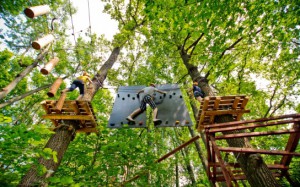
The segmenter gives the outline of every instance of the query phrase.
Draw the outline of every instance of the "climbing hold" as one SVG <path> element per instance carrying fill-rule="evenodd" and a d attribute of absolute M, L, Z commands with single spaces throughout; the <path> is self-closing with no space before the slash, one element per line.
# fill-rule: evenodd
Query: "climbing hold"
<path fill-rule="evenodd" d="M 181 122 L 177 120 L 175 123 L 177 125 Z"/>
<path fill-rule="evenodd" d="M 111 123 L 110 126 L 115 126 L 115 124 L 113 123 Z"/>

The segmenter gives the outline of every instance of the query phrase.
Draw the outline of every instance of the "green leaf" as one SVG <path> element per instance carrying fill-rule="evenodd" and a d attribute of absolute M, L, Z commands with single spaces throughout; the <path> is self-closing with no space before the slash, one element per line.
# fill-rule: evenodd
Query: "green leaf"
<path fill-rule="evenodd" d="M 61 183 L 64 185 L 72 184 L 74 182 L 72 178 L 73 177 L 66 176 L 68 177 L 62 177 L 61 179 Z"/>

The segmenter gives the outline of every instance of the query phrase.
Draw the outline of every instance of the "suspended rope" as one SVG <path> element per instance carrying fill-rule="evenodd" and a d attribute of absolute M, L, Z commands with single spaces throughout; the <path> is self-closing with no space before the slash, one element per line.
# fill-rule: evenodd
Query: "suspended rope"
<path fill-rule="evenodd" d="M 92 30 L 91 23 L 90 9 L 90 5 L 89 0 L 87 0 L 88 7 L 88 11 L 89 25 L 89 29 L 90 43 L 91 48 L 92 46 L 93 41 L 92 39 L 92 35 L 91 28 Z M 93 51 L 95 50 L 91 50 L 91 58 L 93 61 L 94 56 L 93 58 Z M 95 76 L 100 86 L 101 86 L 101 84 L 96 76 Z M 89 68 L 91 64 L 90 62 L 87 67 Z"/>
<path fill-rule="evenodd" d="M 72 29 L 72 33 L 74 40 L 75 44 L 74 42 L 75 46 L 75 57 L 78 62 L 78 64 L 76 68 L 75 69 L 75 70 L 72 74 L 71 78 L 74 79 L 74 74 L 76 74 L 76 73 L 79 69 L 81 65 L 81 63 L 79 59 L 77 57 L 78 54 L 76 53 L 78 53 L 76 48 L 77 46 L 76 38 L 75 33 L 73 18 L 71 8 L 71 1 L 69 0 L 69 4 L 68 2 L 69 8 L 69 12 L 71 20 Z"/>

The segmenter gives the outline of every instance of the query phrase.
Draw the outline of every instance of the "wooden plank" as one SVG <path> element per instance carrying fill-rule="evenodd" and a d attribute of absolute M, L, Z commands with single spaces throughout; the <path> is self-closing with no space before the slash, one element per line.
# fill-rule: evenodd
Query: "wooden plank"
<path fill-rule="evenodd" d="M 155 163 L 158 163 L 162 161 L 175 153 L 188 145 L 192 143 L 201 137 L 198 135 L 194 137 L 188 141 L 174 149 L 160 158 L 155 161 Z M 131 182 L 139 178 L 144 172 L 142 174 L 134 176 L 134 177 L 128 180 L 123 182 L 121 186 L 123 186 L 127 183 Z"/>
<path fill-rule="evenodd" d="M 209 133 L 224 132 L 236 130 L 250 129 L 255 128 L 271 126 L 286 124 L 297 122 L 300 122 L 300 118 L 298 119 L 285 120 L 277 121 L 266 122 L 264 123 L 252 124 L 243 126 L 227 127 L 223 128 L 209 129 L 208 131 Z"/>
<path fill-rule="evenodd" d="M 300 153 L 291 152 L 279 150 L 266 150 L 250 148 L 245 148 L 229 147 L 219 147 L 219 150 L 225 152 L 231 152 L 248 153 L 258 153 L 272 155 L 287 155 L 300 156 Z"/>
<path fill-rule="evenodd" d="M 47 106 L 47 102 L 43 101 L 44 102 L 41 102 L 42 107 L 46 112 L 47 114 L 51 113 L 51 112 Z M 56 120 L 52 119 L 51 120 L 51 121 L 55 127 L 58 126 L 58 122 Z"/>
<path fill-rule="evenodd" d="M 237 106 L 241 98 L 239 97 L 235 97 L 234 101 L 232 105 L 233 110 L 234 109 L 237 109 Z"/>
<path fill-rule="evenodd" d="M 266 118 L 262 118 L 253 120 L 237 121 L 231 122 L 221 123 L 208 125 L 204 128 L 217 128 L 222 127 L 237 126 L 243 124 L 254 123 L 259 122 L 263 122 L 267 121 L 276 120 L 287 118 L 300 118 L 300 113 L 298 114 L 292 114 L 279 116 Z"/>
<path fill-rule="evenodd" d="M 158 163 L 162 161 L 175 153 L 188 145 L 194 142 L 195 141 L 201 137 L 198 135 L 192 138 L 188 141 L 182 144 L 168 153 L 163 156 L 155 161 L 156 162 Z"/>
<path fill-rule="evenodd" d="M 41 116 L 45 119 L 57 119 L 72 120 L 92 120 L 93 118 L 93 116 L 91 115 L 70 115 L 54 114 L 50 114 L 46 115 Z"/>
<path fill-rule="evenodd" d="M 219 106 L 221 98 L 219 97 L 217 97 L 215 101 L 213 109 L 216 110 L 220 107 Z M 209 122 L 210 124 L 215 122 L 214 121 L 215 116 L 213 115 L 211 116 L 210 117 Z"/>
<path fill-rule="evenodd" d="M 237 182 L 233 179 L 234 178 L 233 177 L 227 168 L 226 169 L 225 163 L 222 158 L 221 155 L 220 150 L 219 150 L 217 145 L 215 141 L 215 138 L 213 136 L 209 136 L 211 144 L 212 144 L 212 147 L 220 164 L 221 169 L 222 167 L 222 172 L 226 182 L 227 186 L 231 187 L 232 185 L 231 181 L 233 181 L 234 180 L 235 184 Z M 214 173 L 215 175 L 216 177 L 216 172 Z"/>
<path fill-rule="evenodd" d="M 207 176 L 211 176 L 211 172 L 210 170 L 209 163 L 213 162 L 212 161 L 212 150 L 211 150 L 209 138 L 208 133 L 205 133 L 206 139 L 206 143 L 205 141 L 207 152 L 207 159 L 208 167 L 206 168 Z"/>
<path fill-rule="evenodd" d="M 232 114 L 247 113 L 251 112 L 249 111 L 251 110 L 219 110 L 215 111 L 204 111 L 204 114 L 207 115 L 217 115 Z"/>
<path fill-rule="evenodd" d="M 70 108 L 73 110 L 76 115 L 79 115 L 80 114 L 80 110 L 78 109 L 76 101 L 72 101 L 70 104 Z M 84 127 L 85 128 L 86 127 L 85 122 L 85 120 L 80 120 L 80 125 Z"/>
<path fill-rule="evenodd" d="M 214 110 L 217 110 L 219 106 L 221 99 L 220 97 L 216 97 L 216 99 L 214 103 Z"/>
<path fill-rule="evenodd" d="M 216 139 L 229 139 L 234 138 L 251 137 L 259 136 L 272 135 L 284 134 L 295 133 L 299 133 L 300 131 L 300 130 L 278 130 L 276 131 L 259 132 L 252 132 L 240 133 L 224 135 L 217 136 Z"/>
<path fill-rule="evenodd" d="M 267 167 L 270 169 L 278 169 L 283 170 L 287 170 L 290 168 L 287 166 L 285 166 L 281 164 L 267 164 Z M 239 163 L 235 163 L 229 162 L 231 163 L 226 163 L 226 165 L 234 168 L 240 168 L 240 164 Z M 220 166 L 219 162 L 214 163 L 210 162 L 212 163 L 208 163 L 212 166 L 220 167 Z"/>
<path fill-rule="evenodd" d="M 234 178 L 236 180 L 247 180 L 246 176 L 244 175 L 235 175 Z M 216 177 L 216 179 L 217 182 L 221 182 L 225 181 L 225 178 L 223 176 L 220 176 Z M 273 173 L 271 174 L 275 177 L 282 177 L 282 174 L 278 173 Z"/>
<path fill-rule="evenodd" d="M 223 101 L 224 100 L 226 99 L 227 100 L 231 99 L 232 100 L 236 99 L 234 98 L 236 97 L 244 98 L 247 96 L 245 95 L 227 95 L 225 96 L 209 96 L 209 97 L 211 100 L 215 100 L 217 97 L 221 97 Z"/>
<path fill-rule="evenodd" d="M 59 99 L 56 104 L 56 108 L 57 112 L 61 111 L 62 108 L 66 97 L 66 92 L 62 92 L 64 93 L 61 93 L 61 95 Z"/>
<path fill-rule="evenodd" d="M 296 149 L 299 143 L 300 135 L 300 133 L 290 134 L 285 150 L 286 151 L 290 152 L 294 152 Z M 285 166 L 288 166 L 290 163 L 292 159 L 292 156 L 283 156 L 280 162 L 282 164 Z M 293 130 L 298 130 L 299 132 L 300 126 L 300 122 L 298 121 L 299 122 L 295 122 L 295 124 L 293 126 Z"/>
<path fill-rule="evenodd" d="M 210 98 L 206 97 L 204 99 L 203 109 L 201 114 L 200 117 L 197 130 L 200 132 L 203 128 L 202 122 L 204 121 L 204 116 L 205 118 L 204 112 L 207 108 L 208 103 L 209 99 Z"/>
<path fill-rule="evenodd" d="M 244 98 L 241 105 L 241 109 L 244 109 L 247 104 L 249 100 L 249 97 L 248 96 Z"/>
<path fill-rule="evenodd" d="M 82 128 L 75 131 L 78 132 L 82 132 L 86 133 L 89 132 L 93 132 L 97 133 L 99 131 L 95 128 Z"/>

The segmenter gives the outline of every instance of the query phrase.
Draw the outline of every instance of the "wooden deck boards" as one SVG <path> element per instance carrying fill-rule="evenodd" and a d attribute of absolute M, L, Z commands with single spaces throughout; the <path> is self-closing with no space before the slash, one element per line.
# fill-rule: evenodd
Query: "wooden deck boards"
<path fill-rule="evenodd" d="M 62 104 L 61 110 L 57 110 L 56 106 L 58 101 L 52 100 L 46 100 L 42 102 L 41 103 L 41 104 L 46 113 L 46 114 L 42 116 L 45 119 L 50 119 L 55 127 L 57 127 L 60 121 L 63 120 L 76 120 L 82 128 L 78 129 L 77 132 L 97 132 L 96 128 L 97 124 L 97 120 L 94 112 L 90 102 L 86 101 L 68 100 L 64 101 L 63 106 Z"/>
<path fill-rule="evenodd" d="M 249 99 L 247 96 L 243 95 L 238 95 L 234 96 L 220 96 L 206 97 L 202 100 L 200 108 L 198 115 L 198 119 L 196 129 L 197 127 L 198 132 L 202 131 L 204 129 L 204 125 L 208 125 L 214 123 L 215 116 L 220 115 L 229 114 L 233 115 L 234 120 L 238 121 L 244 113 L 249 113 L 250 111 L 251 110 L 246 110 L 245 108 Z"/>

